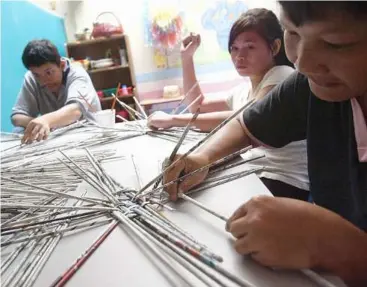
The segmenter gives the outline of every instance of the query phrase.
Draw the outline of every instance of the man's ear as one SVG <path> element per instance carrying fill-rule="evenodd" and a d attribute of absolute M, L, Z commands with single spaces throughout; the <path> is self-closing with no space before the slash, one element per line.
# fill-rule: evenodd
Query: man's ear
<path fill-rule="evenodd" d="M 275 39 L 271 46 L 271 49 L 273 57 L 274 57 L 279 53 L 281 46 L 281 41 L 280 39 L 276 39 L 276 41 Z"/>
<path fill-rule="evenodd" d="M 60 63 L 60 67 L 63 71 L 64 70 L 66 63 L 65 61 L 61 60 Z"/>

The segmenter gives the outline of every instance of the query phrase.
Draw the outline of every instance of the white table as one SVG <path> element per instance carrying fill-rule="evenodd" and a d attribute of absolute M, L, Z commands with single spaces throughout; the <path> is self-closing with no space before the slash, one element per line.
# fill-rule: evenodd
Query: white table
<path fill-rule="evenodd" d="M 159 268 L 165 268 L 156 259 L 152 260 L 143 252 L 144 248 L 138 246 L 129 236 L 124 227 L 120 225 L 113 232 L 69 282 L 67 286 L 163 286 L 179 286 L 179 281 L 173 284 L 166 279 Z M 277 287 L 296 286 L 318 286 L 299 271 L 274 271 L 259 265 L 249 258 L 238 255 L 232 247 L 233 239 L 224 229 L 224 222 L 208 213 L 187 202 L 180 202 L 171 205 L 178 210 L 172 212 L 164 211 L 167 217 L 224 258 L 223 266 L 227 269 L 250 282 L 255 286 L 273 286 Z M 173 143 L 160 139 L 145 136 L 141 136 L 107 146 L 118 149 L 118 154 L 123 154 L 127 157 L 122 161 L 109 163 L 105 165 L 108 172 L 123 185 L 137 187 L 137 181 L 130 157 L 130 153 L 134 155 L 134 159 L 142 176 L 141 180 L 146 183 L 158 173 L 158 162 L 166 157 L 174 147 Z M 237 207 L 255 195 L 270 193 L 257 177 L 256 175 L 251 175 L 194 195 L 193 197 L 203 203 L 222 214 L 230 216 Z M 36 282 L 35 286 L 48 286 L 72 264 L 96 239 L 107 227 L 103 226 L 76 234 L 64 237 L 59 243 Z M 88 194 L 96 196 L 96 192 L 83 182 L 76 193 L 80 193 L 88 187 Z M 325 277 L 338 286 L 345 286 L 339 279 L 329 276 Z M 244 168 L 238 167 L 225 172 L 233 173 Z M 200 282 L 196 282 L 194 286 L 200 286 Z"/>

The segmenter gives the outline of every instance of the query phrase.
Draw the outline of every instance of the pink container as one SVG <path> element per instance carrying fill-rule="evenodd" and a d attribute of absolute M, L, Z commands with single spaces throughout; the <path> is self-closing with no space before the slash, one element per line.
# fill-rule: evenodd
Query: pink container
<path fill-rule="evenodd" d="M 116 113 L 116 114 L 128 120 L 129 120 L 129 115 L 127 111 L 123 110 L 119 111 Z M 123 121 L 118 118 L 116 118 L 116 121 L 122 122 L 120 121 Z"/>
<path fill-rule="evenodd" d="M 103 98 L 104 96 L 104 95 L 103 91 L 97 91 L 97 94 L 99 98 Z"/>

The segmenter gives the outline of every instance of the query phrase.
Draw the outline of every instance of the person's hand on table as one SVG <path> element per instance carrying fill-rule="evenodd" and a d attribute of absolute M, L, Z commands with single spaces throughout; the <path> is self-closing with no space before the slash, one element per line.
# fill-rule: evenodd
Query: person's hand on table
<path fill-rule="evenodd" d="M 336 214 L 316 205 L 298 200 L 286 198 L 279 198 L 267 196 L 259 196 L 253 198 L 238 208 L 230 218 L 227 223 L 226 230 L 232 234 L 236 239 L 234 247 L 237 252 L 243 255 L 249 255 L 256 261 L 265 266 L 277 268 L 302 269 L 303 268 L 325 267 L 325 261 L 332 260 L 334 250 L 330 246 L 340 240 L 335 235 L 341 235 L 350 233 L 351 224 Z M 330 247 L 333 253 L 328 250 Z"/>
<path fill-rule="evenodd" d="M 173 127 L 173 119 L 172 115 L 166 113 L 161 111 L 157 111 L 150 115 L 147 122 L 148 127 L 152 129 L 168 129 L 172 127 Z"/>
<path fill-rule="evenodd" d="M 23 145 L 24 143 L 29 144 L 36 140 L 38 141 L 45 140 L 47 139 L 50 132 L 50 127 L 47 121 L 41 116 L 30 121 L 27 126 L 24 132 L 24 135 L 21 141 Z"/>
<path fill-rule="evenodd" d="M 191 34 L 182 40 L 181 52 L 181 56 L 184 60 L 187 59 L 191 59 L 195 53 L 198 47 L 200 46 L 201 40 L 200 34 L 189 33 Z"/>
<path fill-rule="evenodd" d="M 182 158 L 166 171 L 163 177 L 163 185 L 177 179 L 182 176 L 186 174 L 190 173 L 197 169 L 209 164 L 209 162 L 205 157 L 198 154 L 192 154 L 183 159 Z M 177 195 L 179 191 L 184 193 L 202 182 L 205 178 L 207 176 L 208 170 L 204 170 L 186 178 L 181 182 L 172 184 L 166 187 L 165 190 L 169 195 L 170 200 L 176 201 L 178 197 Z M 172 162 L 176 161 L 177 159 L 181 157 L 179 154 Z"/>

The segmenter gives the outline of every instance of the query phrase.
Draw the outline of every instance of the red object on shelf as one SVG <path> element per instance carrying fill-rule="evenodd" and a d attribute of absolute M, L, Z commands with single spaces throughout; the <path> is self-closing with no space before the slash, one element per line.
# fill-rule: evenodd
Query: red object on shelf
<path fill-rule="evenodd" d="M 103 98 L 104 96 L 104 95 L 103 91 L 97 91 L 97 94 L 99 98 Z"/>
<path fill-rule="evenodd" d="M 128 95 L 128 90 L 126 85 L 123 85 L 121 89 L 122 93 L 122 95 Z"/>
<path fill-rule="evenodd" d="M 118 96 L 132 95 L 133 91 L 133 87 L 127 87 L 126 90 L 127 88 L 127 93 L 125 92 L 124 94 L 123 89 L 124 88 L 120 88 L 118 92 Z"/>
<path fill-rule="evenodd" d="M 127 111 L 123 110 L 119 111 L 116 113 L 116 114 L 128 120 L 129 120 L 129 115 Z M 118 118 L 116 118 L 116 121 L 121 122 L 122 120 Z"/>
<path fill-rule="evenodd" d="M 93 38 L 105 37 L 109 37 L 113 35 L 117 35 L 125 33 L 124 32 L 123 28 L 120 21 L 116 15 L 114 13 L 110 12 L 103 12 L 98 15 L 96 20 L 93 24 L 93 28 L 92 35 Z M 105 14 L 111 14 L 115 19 L 117 23 L 117 25 L 112 24 L 103 22 L 99 22 L 98 20 L 100 16 L 104 15 Z"/>

